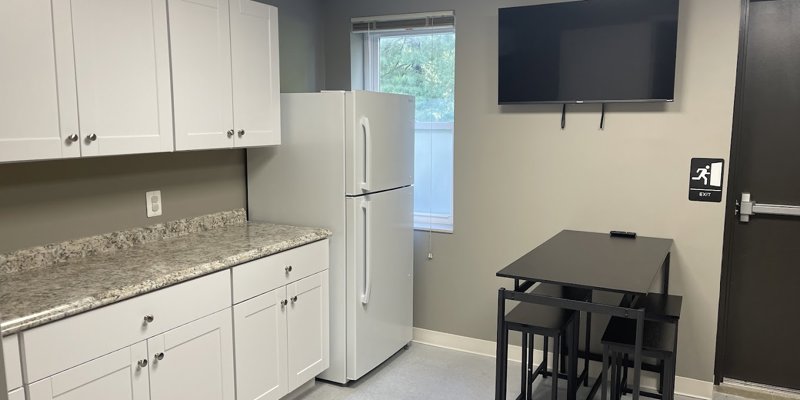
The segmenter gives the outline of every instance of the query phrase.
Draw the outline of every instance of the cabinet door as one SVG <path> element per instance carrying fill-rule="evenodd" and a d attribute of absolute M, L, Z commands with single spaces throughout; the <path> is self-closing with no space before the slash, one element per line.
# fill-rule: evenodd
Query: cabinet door
<path fill-rule="evenodd" d="M 288 351 L 288 388 L 290 392 L 310 380 L 329 367 L 329 311 L 328 288 L 328 272 L 327 270 L 298 281 L 288 286 L 287 293 L 289 300 L 287 319 Z"/>
<path fill-rule="evenodd" d="M 76 100 L 64 105 L 64 113 L 72 113 L 72 118 L 60 122 L 52 10 L 50 0 L 9 0 L 3 2 L 0 14 L 0 52 L 3 60 L 0 64 L 0 129 L 0 162 L 80 156 L 80 144 L 67 139 L 69 135 L 78 134 Z"/>
<path fill-rule="evenodd" d="M 152 400 L 190 399 L 195 400 L 235 400 L 231 309 L 227 309 L 177 328 L 148 340 L 147 344 L 150 362 L 150 387 Z"/>
<path fill-rule="evenodd" d="M 139 361 L 147 359 L 147 346 L 143 341 L 132 346 L 107 355 L 31 384 L 29 388 L 30 400 L 145 400 L 149 399 L 148 374 L 148 367 L 139 367 Z"/>
<path fill-rule="evenodd" d="M 69 13 L 71 22 L 82 147 L 82 156 L 173 151 L 173 138 L 166 0 L 71 0 L 71 7 L 59 7 L 57 18 L 64 18 L 63 13 Z M 54 3 L 68 3 L 60 0 Z"/>
<path fill-rule="evenodd" d="M 228 131 L 234 129 L 232 96 L 229 5 L 228 0 L 169 0 L 169 21 L 175 127 L 175 142 L 176 150 L 188 150 L 233 147 L 234 137 L 228 135 Z"/>
<path fill-rule="evenodd" d="M 8 394 L 8 400 L 25 400 L 24 388 L 20 388 L 7 393 Z"/>
<path fill-rule="evenodd" d="M 280 96 L 278 42 L 278 13 L 277 8 L 252 0 L 230 0 L 231 38 L 233 88 L 235 139 L 236 147 L 275 145 L 280 144 Z"/>
<path fill-rule="evenodd" d="M 286 287 L 282 287 L 234 306 L 234 321 L 236 356 L 236 384 L 238 400 L 271 400 L 278 399 L 287 394 L 287 359 L 286 300 Z"/>

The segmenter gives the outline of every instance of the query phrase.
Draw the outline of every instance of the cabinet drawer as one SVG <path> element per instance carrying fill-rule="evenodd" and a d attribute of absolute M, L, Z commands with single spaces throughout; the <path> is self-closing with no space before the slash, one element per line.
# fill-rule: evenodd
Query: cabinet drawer
<path fill-rule="evenodd" d="M 234 267 L 233 272 L 233 287 L 234 303 L 238 303 L 324 270 L 329 268 L 329 239 L 323 240 L 279 253 Z"/>
<path fill-rule="evenodd" d="M 222 271 L 214 274 L 196 279 L 48 324 L 22 333 L 28 383 L 47 377 L 61 371 L 145 339 L 226 308 L 230 307 L 231 291 L 229 271 Z M 152 322 L 145 322 L 145 316 L 153 316 Z"/>
<path fill-rule="evenodd" d="M 17 335 L 11 335 L 6 337 L 2 338 L 3 354 L 6 378 L 7 388 L 10 391 L 22 387 L 23 383 L 22 377 L 20 351 Z"/>

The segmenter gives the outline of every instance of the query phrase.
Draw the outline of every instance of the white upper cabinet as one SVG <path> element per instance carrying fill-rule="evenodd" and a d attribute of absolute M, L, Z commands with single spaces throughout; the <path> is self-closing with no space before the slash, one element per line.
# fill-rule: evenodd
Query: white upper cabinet
<path fill-rule="evenodd" d="M 73 49 L 75 80 L 78 103 L 82 156 L 88 156 L 173 151 L 173 138 L 166 0 L 58 0 L 53 3 L 63 3 L 54 9 L 54 19 L 71 22 L 72 36 L 56 34 L 56 47 L 60 49 L 59 66 L 69 64 L 69 52 L 63 49 Z"/>
<path fill-rule="evenodd" d="M 78 134 L 76 102 L 74 98 L 60 109 L 57 81 L 52 9 L 50 0 L 9 0 L 3 2 L 0 14 L 0 53 L 3 57 L 0 66 L 0 162 L 72 157 L 80 156 L 80 144 L 68 139 L 72 135 L 77 141 Z M 67 117 L 60 120 L 60 112 Z"/>
<path fill-rule="evenodd" d="M 250 0 L 231 0 L 231 39 L 234 112 L 234 121 L 237 147 L 275 145 L 280 144 L 280 95 L 278 25 L 278 8 Z"/>
<path fill-rule="evenodd" d="M 280 100 L 277 8 L 252 0 L 6 0 L 0 7 L 0 124 L 0 163 L 44 159 L 276 145 L 280 144 Z"/>
<path fill-rule="evenodd" d="M 233 101 L 232 97 L 230 24 L 228 0 L 169 0 L 169 22 L 172 66 L 175 125 L 175 142 L 177 150 L 189 150 L 233 147 L 234 143 Z"/>
<path fill-rule="evenodd" d="M 176 150 L 186 150 L 259 146 L 280 144 L 279 72 L 277 8 L 251 0 L 169 0 L 170 44 L 172 60 Z"/>

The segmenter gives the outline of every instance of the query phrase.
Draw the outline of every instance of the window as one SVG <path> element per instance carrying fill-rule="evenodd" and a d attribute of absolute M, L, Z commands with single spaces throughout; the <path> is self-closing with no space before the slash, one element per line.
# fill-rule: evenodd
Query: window
<path fill-rule="evenodd" d="M 429 22 L 425 28 L 408 28 L 396 30 L 404 21 L 394 20 L 387 24 L 393 29 L 369 31 L 364 34 L 364 88 L 369 90 L 411 95 L 416 97 L 414 225 L 414 229 L 453 232 L 453 155 L 454 133 L 455 33 L 451 12 L 450 17 L 442 26 L 431 27 Z M 406 21 L 421 21 L 405 15 Z"/>

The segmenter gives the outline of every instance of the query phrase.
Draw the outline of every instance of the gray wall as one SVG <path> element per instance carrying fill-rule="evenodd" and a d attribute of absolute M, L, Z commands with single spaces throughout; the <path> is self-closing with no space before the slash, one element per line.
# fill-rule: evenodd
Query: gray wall
<path fill-rule="evenodd" d="M 325 73 L 324 69 L 325 61 L 321 0 L 257 0 L 278 7 L 279 23 L 281 82 L 281 92 L 285 93 L 318 91 L 324 88 Z"/>
<path fill-rule="evenodd" d="M 245 207 L 244 155 L 242 151 L 225 150 L 188 153 L 170 153 L 11 164 L 0 166 L 0 238 L 0 252 L 112 231 L 237 208 Z M 161 189 L 164 214 L 160 217 L 146 218 L 145 191 Z"/>
<path fill-rule="evenodd" d="M 432 244 L 434 259 L 428 262 L 428 234 L 417 232 L 415 244 L 415 327 L 489 340 L 495 340 L 496 289 L 510 282 L 493 277 L 496 271 L 564 228 L 606 232 L 612 229 L 633 230 L 643 235 L 675 238 L 672 262 L 672 291 L 685 296 L 680 337 L 678 375 L 706 381 L 712 380 L 721 262 L 724 204 L 688 202 L 686 198 L 690 157 L 728 157 L 731 131 L 740 3 L 732 0 L 684 0 L 681 7 L 676 102 L 671 104 L 609 105 L 605 131 L 599 131 L 599 105 L 570 106 L 566 131 L 560 131 L 560 106 L 497 107 L 497 7 L 531 4 L 535 1 L 437 0 L 331 0 L 326 3 L 326 89 L 350 88 L 349 25 L 350 17 L 454 9 L 456 18 L 455 234 L 434 234 Z"/>
<path fill-rule="evenodd" d="M 244 150 L 218 150 L 214 151 L 173 153 L 64 160 L 0 165 L 0 253 L 27 247 L 171 220 L 245 207 L 246 191 Z M 276 0 L 266 2 L 279 7 L 281 74 L 281 91 L 290 92 L 316 91 L 322 88 L 324 80 L 321 12 L 318 0 Z M 148 219 L 145 214 L 144 193 L 150 190 L 162 190 L 165 213 L 160 217 Z"/>

